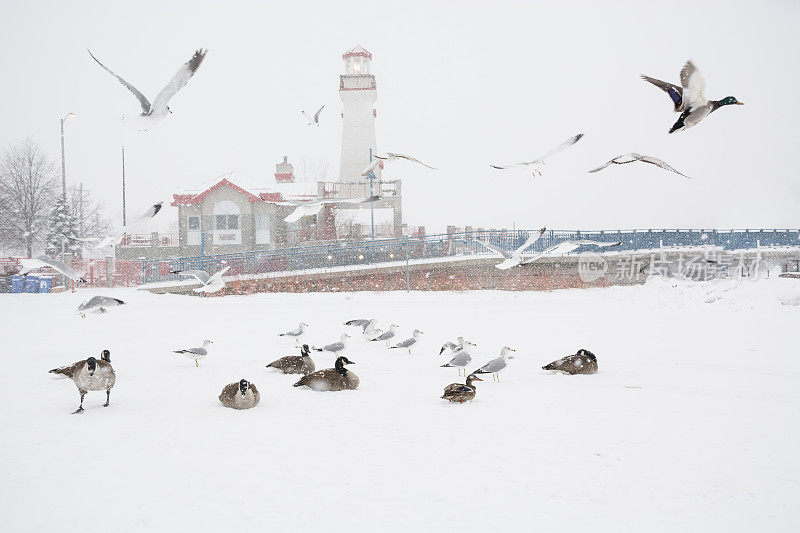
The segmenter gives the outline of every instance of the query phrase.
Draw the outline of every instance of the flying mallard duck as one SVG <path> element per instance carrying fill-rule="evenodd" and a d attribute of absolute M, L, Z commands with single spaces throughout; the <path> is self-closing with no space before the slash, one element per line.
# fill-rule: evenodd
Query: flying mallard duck
<path fill-rule="evenodd" d="M 681 87 L 644 75 L 640 77 L 661 89 L 669 95 L 674 104 L 674 111 L 681 113 L 679 120 L 670 128 L 669 133 L 683 130 L 696 125 L 714 111 L 725 105 L 744 105 L 731 95 L 720 100 L 707 100 L 704 95 L 705 81 L 700 72 L 690 59 L 680 71 Z"/>

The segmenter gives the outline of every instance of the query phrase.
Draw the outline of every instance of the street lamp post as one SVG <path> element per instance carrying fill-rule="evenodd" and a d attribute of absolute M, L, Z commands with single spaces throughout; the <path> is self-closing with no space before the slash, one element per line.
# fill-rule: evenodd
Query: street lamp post
<path fill-rule="evenodd" d="M 370 261 L 373 262 L 374 260 L 374 243 L 375 237 L 374 214 L 374 201 L 370 201 L 371 221 L 371 243 L 370 250 L 371 248 Z M 368 176 L 370 183 L 370 197 L 374 196 L 373 185 L 375 177 L 374 169 L 373 169 Z M 370 147 L 370 164 L 373 159 L 373 151 Z"/>
<path fill-rule="evenodd" d="M 64 117 L 60 119 L 61 145 L 61 164 L 62 186 L 62 193 L 65 200 L 66 198 L 66 189 L 65 166 L 65 152 L 64 129 L 64 123 L 70 118 L 76 116 L 75 113 L 70 112 Z"/>

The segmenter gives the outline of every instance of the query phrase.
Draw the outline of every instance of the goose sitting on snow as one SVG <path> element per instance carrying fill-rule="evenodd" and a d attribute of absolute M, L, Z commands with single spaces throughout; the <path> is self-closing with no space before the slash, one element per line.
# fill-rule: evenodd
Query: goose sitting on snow
<path fill-rule="evenodd" d="M 305 343 L 301 348 L 301 356 L 285 356 L 267 365 L 267 368 L 273 368 L 285 374 L 301 374 L 306 375 L 315 371 L 315 365 L 310 356 L 309 346 Z"/>
<path fill-rule="evenodd" d="M 576 354 L 562 358 L 542 367 L 545 370 L 550 370 L 556 372 L 560 372 L 573 375 L 576 374 L 596 374 L 598 367 L 596 356 L 591 352 L 581 348 Z"/>
<path fill-rule="evenodd" d="M 253 408 L 260 402 L 260 394 L 255 385 L 242 378 L 238 383 L 232 383 L 225 386 L 219 396 L 220 402 L 226 407 L 240 410 Z"/>
<path fill-rule="evenodd" d="M 360 382 L 358 377 L 352 372 L 345 368 L 345 365 L 355 364 L 344 356 L 339 356 L 335 363 L 335 368 L 331 368 L 314 372 L 303 377 L 293 385 L 296 387 L 306 386 L 316 391 L 331 391 L 354 390 L 358 388 Z"/>
<path fill-rule="evenodd" d="M 451 402 L 462 403 L 474 399 L 476 392 L 476 388 L 473 382 L 483 380 L 474 374 L 470 374 L 466 380 L 466 384 L 456 383 L 450 384 L 444 389 L 444 393 L 441 398 Z"/>

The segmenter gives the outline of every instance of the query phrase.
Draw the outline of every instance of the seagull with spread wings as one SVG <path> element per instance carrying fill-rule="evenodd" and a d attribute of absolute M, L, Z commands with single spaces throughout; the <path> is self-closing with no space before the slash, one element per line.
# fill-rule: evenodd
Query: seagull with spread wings
<path fill-rule="evenodd" d="M 534 262 L 542 257 L 549 256 L 562 255 L 573 251 L 582 246 L 596 246 L 601 248 L 621 246 L 622 241 L 610 242 L 605 242 L 589 240 L 565 240 L 549 247 L 537 254 L 525 258 L 520 264 L 529 264 Z"/>
<path fill-rule="evenodd" d="M 292 223 L 297 221 L 306 216 L 310 216 L 315 215 L 320 212 L 324 205 L 329 204 L 341 203 L 352 204 L 367 205 L 373 202 L 381 200 L 383 196 L 377 195 L 367 196 L 369 197 L 347 198 L 331 198 L 312 200 L 308 201 L 294 200 L 273 202 L 278 205 L 286 205 L 293 206 L 296 208 L 283 220 L 288 223 Z"/>
<path fill-rule="evenodd" d="M 642 74 L 642 79 L 654 85 L 664 91 L 671 99 L 674 105 L 674 111 L 681 113 L 679 119 L 670 129 L 669 134 L 695 126 L 715 110 L 727 105 L 744 105 L 731 95 L 720 100 L 709 100 L 704 96 L 705 86 L 705 81 L 699 70 L 690 59 L 683 67 L 680 73 L 681 87 Z"/>
<path fill-rule="evenodd" d="M 362 172 L 362 176 L 368 176 L 382 162 L 386 162 L 401 159 L 419 164 L 433 170 L 439 170 L 411 156 L 403 154 L 386 152 L 386 153 L 375 154 L 373 160 Z"/>
<path fill-rule="evenodd" d="M 532 167 L 532 172 L 533 176 L 542 175 L 541 169 L 548 158 L 578 142 L 585 134 L 580 133 L 564 141 L 562 144 L 536 159 L 532 161 L 522 162 L 502 166 L 498 165 L 490 165 L 491 168 L 502 170 L 508 169 L 521 166 L 528 166 Z"/>
<path fill-rule="evenodd" d="M 131 233 L 131 230 L 148 219 L 157 215 L 163 207 L 163 202 L 158 202 L 149 208 L 142 214 L 127 225 L 122 227 L 118 230 L 113 231 L 103 239 L 99 241 L 95 248 L 98 249 L 108 246 L 114 246 L 118 244 L 126 233 Z M 95 240 L 93 239 L 77 239 L 80 240 Z"/>
<path fill-rule="evenodd" d="M 35 258 L 23 258 L 19 260 L 23 267 L 19 273 L 20 276 L 25 276 L 32 271 L 40 268 L 49 267 L 69 278 L 80 283 L 86 283 L 86 281 L 82 276 L 77 274 L 72 268 L 63 262 L 52 258 L 46 255 L 42 255 Z"/>
<path fill-rule="evenodd" d="M 523 244 L 514 250 L 510 251 L 480 240 L 478 242 L 488 249 L 501 255 L 505 260 L 495 265 L 496 269 L 506 270 L 523 263 L 526 257 L 523 252 L 541 238 L 547 228 L 543 228 L 537 232 L 531 234 Z"/>
<path fill-rule="evenodd" d="M 640 162 L 651 164 L 663 169 L 680 175 L 686 178 L 691 179 L 691 178 L 675 169 L 662 160 L 651 156 L 643 155 L 636 153 L 628 153 L 615 157 L 599 167 L 589 170 L 590 173 L 598 172 L 613 164 L 621 165 L 639 161 Z"/>
<path fill-rule="evenodd" d="M 324 105 L 318 109 L 314 115 L 313 118 L 307 114 L 304 110 L 301 110 L 302 115 L 306 118 L 308 122 L 307 126 L 313 126 L 311 125 L 319 126 L 319 118 L 321 113 L 325 106 Z"/>
<path fill-rule="evenodd" d="M 87 49 L 91 57 L 105 70 L 113 76 L 137 98 L 142 109 L 141 116 L 156 120 L 164 118 L 167 114 L 172 112 L 168 104 L 178 91 L 185 86 L 197 70 L 205 57 L 207 50 L 199 49 L 195 52 L 191 59 L 184 64 L 161 91 L 157 95 L 152 103 L 138 89 L 105 66 Z"/>
<path fill-rule="evenodd" d="M 216 292 L 224 288 L 225 284 L 221 277 L 231 268 L 228 266 L 223 269 L 218 271 L 212 275 L 205 271 L 199 270 L 173 270 L 169 272 L 172 274 L 178 274 L 184 276 L 191 276 L 201 283 L 201 287 L 193 288 L 194 292 L 203 293 L 211 293 Z"/>

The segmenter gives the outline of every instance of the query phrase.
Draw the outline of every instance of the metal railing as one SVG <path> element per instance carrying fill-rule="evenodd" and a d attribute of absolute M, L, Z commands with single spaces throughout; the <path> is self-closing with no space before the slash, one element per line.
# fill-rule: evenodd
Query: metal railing
<path fill-rule="evenodd" d="M 461 256 L 475 256 L 492 254 L 477 241 L 482 240 L 510 250 L 524 243 L 531 231 L 527 230 L 505 231 L 488 230 L 352 242 L 336 242 L 320 245 L 220 255 L 142 261 L 142 278 L 145 283 L 183 280 L 182 276 L 170 274 L 171 270 L 199 269 L 212 273 L 226 266 L 230 266 L 227 276 L 254 275 L 277 272 L 309 271 L 337 267 L 351 267 L 391 263 L 409 260 L 442 259 Z M 576 230 L 548 230 L 527 252 L 532 253 L 541 252 L 553 245 L 569 239 L 588 239 L 605 242 L 622 242 L 614 251 L 652 250 L 661 247 L 718 246 L 727 250 L 752 249 L 758 247 L 800 247 L 800 229 L 727 230 L 682 229 L 657 230 L 582 231 Z"/>

